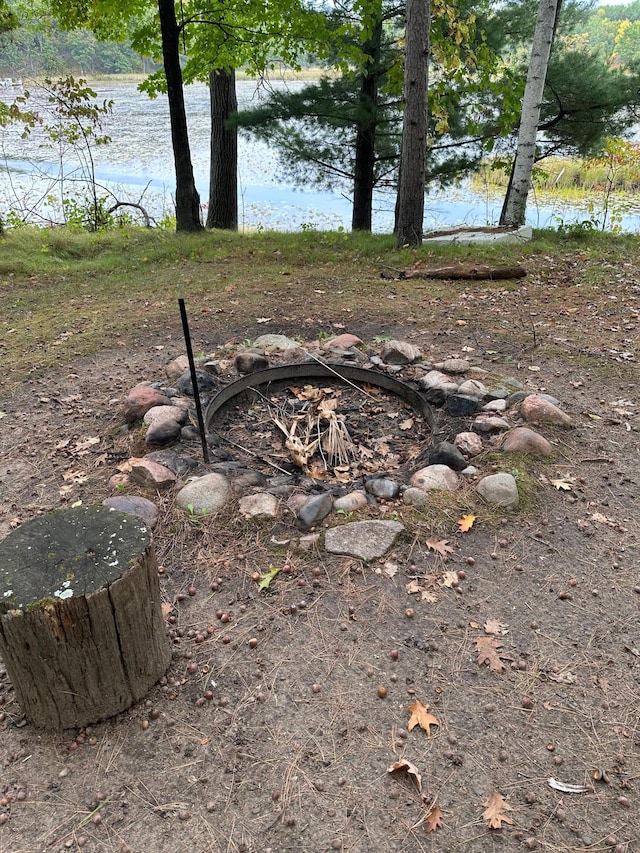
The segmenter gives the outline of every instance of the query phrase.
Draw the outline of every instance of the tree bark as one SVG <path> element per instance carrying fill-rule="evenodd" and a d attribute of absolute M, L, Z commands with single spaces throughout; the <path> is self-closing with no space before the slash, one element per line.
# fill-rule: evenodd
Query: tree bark
<path fill-rule="evenodd" d="M 31 519 L 0 542 L 0 652 L 23 712 L 30 722 L 43 728 L 59 729 L 89 725 L 127 709 L 146 694 L 167 669 L 172 654 L 161 611 L 159 583 L 151 533 L 140 519 L 100 506 L 80 506 Z"/>
<path fill-rule="evenodd" d="M 237 111 L 237 100 L 235 84 L 235 71 L 213 70 L 209 76 L 211 124 L 210 155 L 210 178 L 208 211 L 206 227 L 223 229 L 236 231 L 238 227 L 238 204 L 237 197 L 238 153 L 237 128 L 227 128 L 225 124 L 230 115 Z"/>
<path fill-rule="evenodd" d="M 409 245 L 418 246 L 422 241 L 424 209 L 427 133 L 427 109 L 430 9 L 430 0 L 407 0 L 405 34 L 404 110 L 398 193 L 396 205 L 395 233 L 397 246 Z"/>
<path fill-rule="evenodd" d="M 162 45 L 163 61 L 166 79 L 170 118 L 172 144 L 176 179 L 176 231 L 200 231 L 202 227 L 199 195 L 196 189 L 189 143 L 182 76 L 180 61 L 179 29 L 175 14 L 174 0 L 158 0 Z"/>
<path fill-rule="evenodd" d="M 518 227 L 525 223 L 527 202 L 535 160 L 537 133 L 548 65 L 561 4 L 561 0 L 540 0 L 522 106 L 516 153 L 499 222 L 500 226 Z"/>
<path fill-rule="evenodd" d="M 353 206 L 352 211 L 352 231 L 371 231 L 373 212 L 373 192 L 375 181 L 375 148 L 378 118 L 378 96 L 380 72 L 380 54 L 382 38 L 382 11 L 380 7 L 380 17 L 374 28 L 370 37 L 363 46 L 363 51 L 368 60 L 361 81 L 355 149 Z"/>
<path fill-rule="evenodd" d="M 403 275 L 405 279 L 438 279 L 461 280 L 486 280 L 515 279 L 524 277 L 528 274 L 523 267 L 517 265 L 508 266 L 473 265 L 475 266 L 453 266 L 434 268 L 419 268 L 408 271 Z"/>

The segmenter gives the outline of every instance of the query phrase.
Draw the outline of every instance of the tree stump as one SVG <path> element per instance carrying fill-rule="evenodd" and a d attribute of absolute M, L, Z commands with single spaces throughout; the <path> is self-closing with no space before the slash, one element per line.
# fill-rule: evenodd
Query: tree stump
<path fill-rule="evenodd" d="M 143 697 L 169 666 L 171 650 L 161 611 L 159 583 L 151 533 L 141 519 L 101 506 L 81 506 L 60 510 L 28 521 L 0 542 L 0 652 L 26 718 L 36 726 L 59 729 L 89 725 L 121 712 Z"/>

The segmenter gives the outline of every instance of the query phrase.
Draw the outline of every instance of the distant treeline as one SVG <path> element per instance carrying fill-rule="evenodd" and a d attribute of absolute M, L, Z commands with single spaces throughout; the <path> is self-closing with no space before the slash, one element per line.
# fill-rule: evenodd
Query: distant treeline
<path fill-rule="evenodd" d="M 60 30 L 54 19 L 39 20 L 35 27 L 32 22 L 0 36 L 0 77 L 31 77 L 71 73 L 83 76 L 99 74 L 148 74 L 159 67 L 151 60 L 138 54 L 127 43 L 99 42 L 92 33 L 82 30 L 68 32 Z M 602 50 L 612 63 L 632 64 L 640 61 L 640 0 L 625 5 L 596 7 L 586 22 L 586 32 L 576 35 L 593 50 Z"/>
<path fill-rule="evenodd" d="M 0 77 L 24 78 L 71 73 L 83 76 L 94 74 L 146 74 L 156 69 L 157 65 L 147 58 L 140 56 L 127 43 L 99 42 L 92 33 L 83 30 L 68 32 L 60 30 L 52 21 L 46 30 L 22 27 L 0 36 Z"/>

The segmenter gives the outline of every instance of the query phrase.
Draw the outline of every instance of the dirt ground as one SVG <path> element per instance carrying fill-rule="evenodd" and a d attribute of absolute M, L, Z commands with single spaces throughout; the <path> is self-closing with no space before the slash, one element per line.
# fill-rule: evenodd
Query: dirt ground
<path fill-rule="evenodd" d="M 270 526 L 249 524 L 231 513 L 193 523 L 175 508 L 171 495 L 149 495 L 162 509 L 155 537 L 163 599 L 173 606 L 173 659 L 168 673 L 146 700 L 115 718 L 83 730 L 49 734 L 26 724 L 0 667 L 0 853 L 41 853 L 80 849 L 94 853 L 224 853 L 458 851 L 640 851 L 640 514 L 640 431 L 637 358 L 639 293 L 632 268 L 617 279 L 616 299 L 559 308 L 541 258 L 539 271 L 514 289 L 456 283 L 448 305 L 397 285 L 394 301 L 359 318 L 338 309 L 304 306 L 286 321 L 258 325 L 237 309 L 233 323 L 201 316 L 193 322 L 195 349 L 209 352 L 269 330 L 314 339 L 320 329 L 355 332 L 368 342 L 383 334 L 410 340 L 435 360 L 454 355 L 557 396 L 577 426 L 549 434 L 557 449 L 552 461 L 527 460 L 528 500 L 522 511 L 502 518 L 473 502 L 424 514 L 400 505 L 380 505 L 378 518 L 397 513 L 408 529 L 385 560 L 366 564 L 319 550 L 295 554 L 272 542 Z M 138 438 L 116 436 L 122 397 L 137 381 L 161 379 L 163 365 L 183 351 L 178 322 L 174 328 L 148 327 L 144 341 L 120 341 L 93 357 L 28 379 L 0 403 L 0 535 L 34 515 L 75 501 L 102 502 L 119 453 L 139 451 Z M 407 583 L 415 576 L 432 578 L 432 595 L 421 601 L 407 593 Z M 252 576 L 274 565 L 288 566 L 261 592 Z M 577 272 L 570 258 L 552 288 L 570 288 Z M 456 523 L 460 509 L 478 514 L 472 529 L 461 534 Z M 436 720 L 407 727 L 419 701 Z M 277 317 L 280 294 L 265 295 L 264 315 Z M 425 544 L 433 538 L 452 547 L 447 560 Z M 491 667 L 478 659 L 483 639 L 493 651 Z M 405 760 L 413 773 L 388 768 Z"/>

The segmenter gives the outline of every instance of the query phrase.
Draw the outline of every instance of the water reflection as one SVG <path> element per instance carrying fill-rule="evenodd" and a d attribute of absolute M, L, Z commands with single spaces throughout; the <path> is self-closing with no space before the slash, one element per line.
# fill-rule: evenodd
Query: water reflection
<path fill-rule="evenodd" d="M 112 144 L 94 150 L 97 180 L 120 199 L 139 202 L 157 219 L 173 209 L 174 175 L 167 98 L 161 95 L 152 101 L 131 83 L 110 81 L 94 85 L 99 99 L 113 99 L 113 114 L 105 121 L 104 131 L 112 137 Z M 342 193 L 297 188 L 280 175 L 277 153 L 266 144 L 241 136 L 239 143 L 239 215 L 241 228 L 254 229 L 298 230 L 305 226 L 323 229 L 350 228 L 351 212 L 348 185 Z M 2 130 L 2 151 L 5 168 L 0 170 L 0 211 L 3 215 L 10 209 L 28 211 L 43 203 L 54 181 L 64 176 L 67 190 L 73 195 L 73 182 L 80 179 L 82 172 L 80 165 L 73 171 L 73 151 L 54 147 L 39 128 L 35 128 L 26 140 L 20 139 L 20 128 L 14 127 Z M 462 225 L 494 225 L 499 217 L 502 198 L 498 195 L 481 195 L 463 187 L 427 195 L 425 214 L 425 230 Z M 202 199 L 206 201 L 208 189 L 209 146 L 209 97 L 206 85 L 196 84 L 186 88 L 187 114 L 196 182 Z M 588 208 L 531 198 L 527 221 L 535 227 L 557 227 L 559 222 L 579 221 L 592 218 Z M 374 231 L 391 232 L 393 228 L 394 195 L 388 192 L 377 192 L 374 198 Z M 242 107 L 260 97 L 253 81 L 238 81 L 238 100 Z M 623 230 L 636 231 L 640 228 L 640 203 L 635 210 L 628 210 L 622 221 Z M 55 200 L 45 205 L 45 215 L 61 220 Z M 294 82 L 286 84 L 291 88 L 301 88 L 305 83 Z M 60 184 L 52 188 L 59 196 Z"/>

